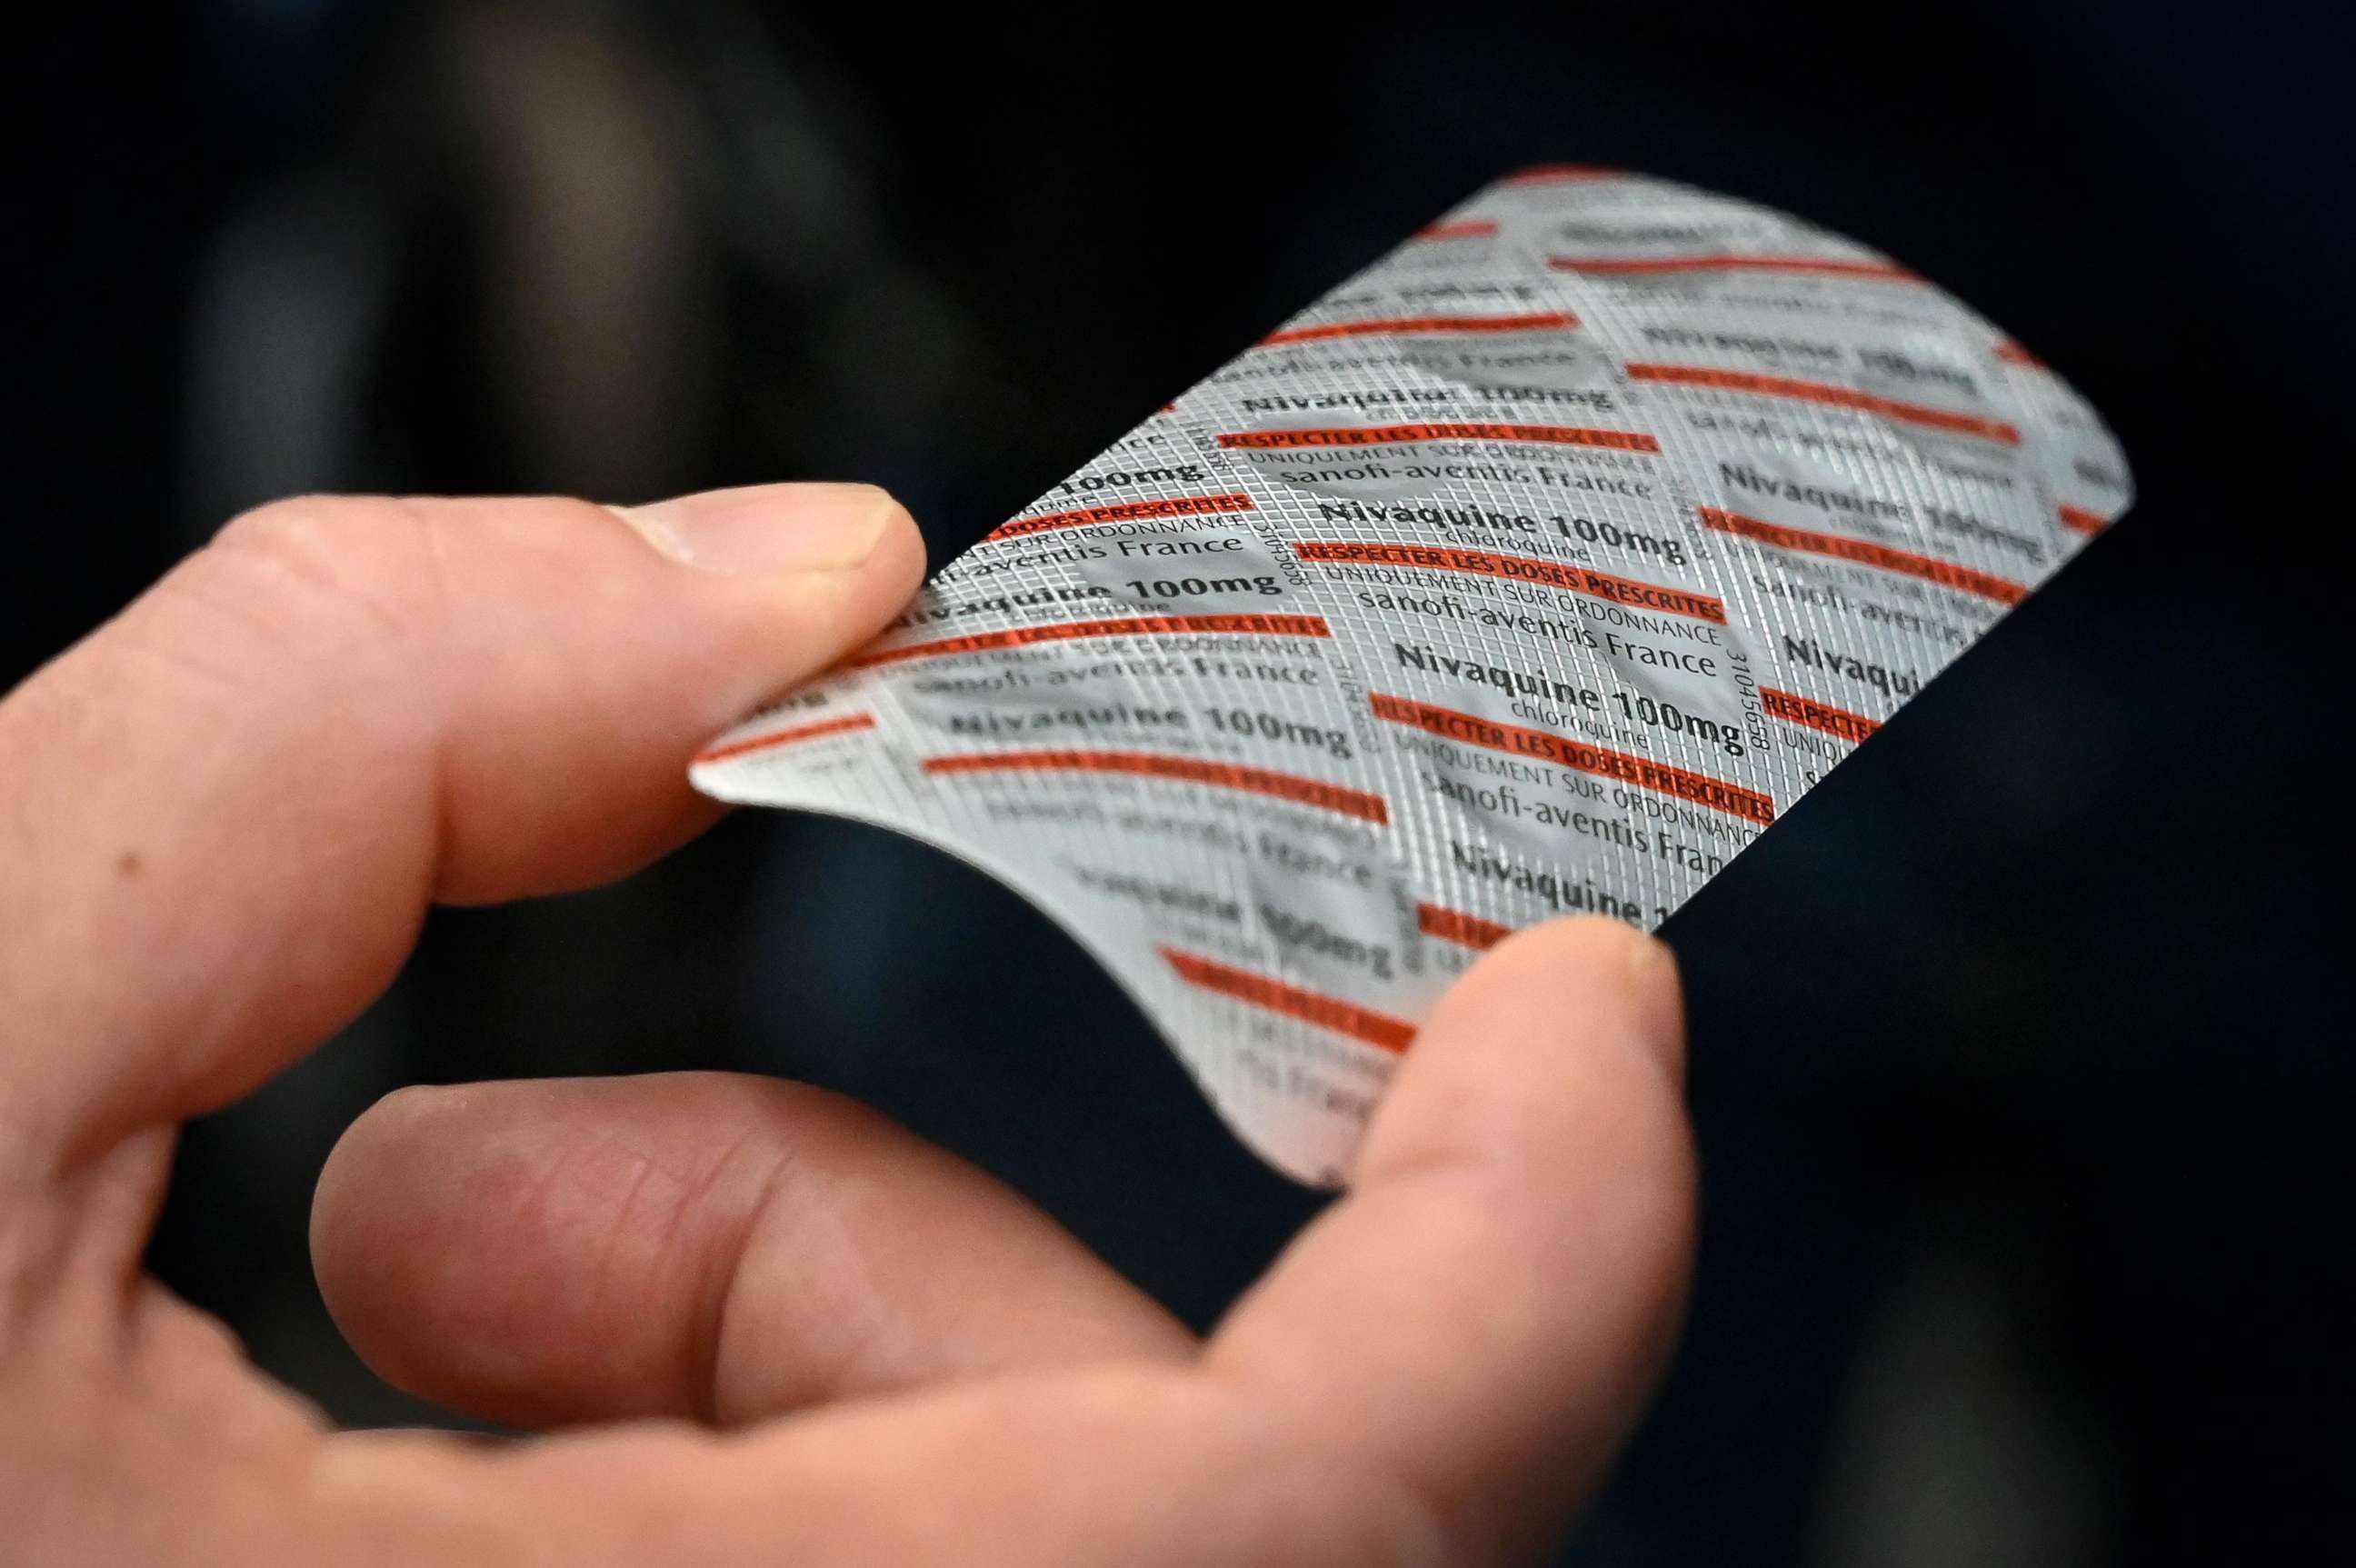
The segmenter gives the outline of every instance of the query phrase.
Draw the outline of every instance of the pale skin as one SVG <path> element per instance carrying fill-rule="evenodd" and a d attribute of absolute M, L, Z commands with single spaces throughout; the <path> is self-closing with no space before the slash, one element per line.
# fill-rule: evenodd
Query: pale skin
<path fill-rule="evenodd" d="M 247 1365 L 230 1336 L 141 1272 L 178 1122 L 235 1100 L 332 1036 L 394 977 L 429 906 L 518 899 L 612 881 L 700 832 L 717 811 L 685 784 L 686 759 L 716 731 L 875 634 L 918 585 L 923 549 L 904 511 L 866 488 L 776 485 L 624 516 L 570 499 L 303 499 L 241 517 L 121 615 L 0 701 L 0 1560 L 10 1563 L 1088 1564 L 1501 1564 L 1539 1556 L 1599 1477 L 1666 1353 L 1689 1261 L 1694 1187 L 1675 961 L 1652 940 L 1601 920 L 1547 924 L 1502 943 L 1445 997 L 1406 1058 L 1369 1130 L 1352 1186 L 1200 1339 L 1009 1187 L 860 1106 L 803 1086 L 706 1073 L 412 1090 L 385 1100 L 347 1132 L 317 1185 L 311 1239 L 321 1289 L 348 1338 L 394 1384 L 538 1436 L 494 1442 L 426 1432 L 344 1433 Z"/>

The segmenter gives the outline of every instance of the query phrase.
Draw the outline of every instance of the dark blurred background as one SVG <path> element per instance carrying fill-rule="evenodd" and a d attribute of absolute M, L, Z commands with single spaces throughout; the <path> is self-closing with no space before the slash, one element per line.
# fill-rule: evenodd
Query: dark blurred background
<path fill-rule="evenodd" d="M 1689 1331 L 1656 1406 L 1565 1560 L 1676 1564 L 2114 1564 L 2338 1557 L 2356 1486 L 2356 1211 L 2340 771 L 2351 624 L 2328 550 L 2344 532 L 2352 325 L 2347 25 L 2275 0 L 1811 7 L 1737 4 L 797 9 L 733 1 L 217 0 L 179 9 L 29 6 L 11 48 L 7 262 L 11 549 L 0 574 L 0 677 L 10 682 L 95 623 L 238 508 L 298 489 L 562 490 L 616 500 L 774 478 L 857 477 L 899 491 L 945 559 L 1270 324 L 1499 171 L 1556 158 L 1651 170 L 1782 205 L 1890 252 L 1967 297 L 2072 378 L 2113 419 L 2140 480 L 2139 506 L 1670 925 L 1689 975 L 1707 1216 Z M 1017 1182 L 1185 1316 L 1205 1323 L 1316 1205 L 1233 1146 L 1117 993 L 1040 918 L 945 860 L 872 832 L 761 815 L 611 892 L 434 919 L 412 971 L 344 1039 L 188 1139 L 155 1264 L 247 1337 L 259 1360 L 356 1424 L 441 1419 L 376 1382 L 339 1343 L 311 1285 L 302 1232 L 312 1177 L 342 1125 L 404 1081 L 701 1066 L 783 1072 L 856 1090 Z M 1044 1017 L 998 988 L 1018 970 L 1073 997 Z"/>

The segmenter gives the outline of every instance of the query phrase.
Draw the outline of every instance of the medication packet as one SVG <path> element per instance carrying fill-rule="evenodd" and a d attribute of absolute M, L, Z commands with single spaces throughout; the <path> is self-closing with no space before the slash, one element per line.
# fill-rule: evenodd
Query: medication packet
<path fill-rule="evenodd" d="M 2128 470 L 2102 421 L 2063 381 L 1990 324 L 1894 261 L 1779 212 L 1657 178 L 1559 166 L 1515 174 L 1456 209 L 1169 404 L 942 570 L 881 640 L 704 751 L 692 779 L 713 797 L 874 822 L 940 846 L 1018 888 L 1096 956 L 1145 1010 L 1228 1124 L 1262 1157 L 1305 1182 L 1343 1183 L 1368 1114 L 1434 999 L 1483 950 L 1521 926 L 1578 911 L 1656 927 L 1946 664 L 2128 505 Z"/>

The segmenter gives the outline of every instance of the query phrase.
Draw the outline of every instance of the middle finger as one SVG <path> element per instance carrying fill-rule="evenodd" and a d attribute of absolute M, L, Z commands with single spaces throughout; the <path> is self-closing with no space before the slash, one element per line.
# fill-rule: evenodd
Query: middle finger
<path fill-rule="evenodd" d="M 1188 1358 L 1196 1343 L 1184 1327 L 1026 1200 L 994 1179 L 851 1101 L 769 1079 L 685 1073 L 627 1079 L 495 1083 L 405 1091 L 381 1102 L 348 1131 L 322 1175 L 312 1218 L 315 1262 L 330 1310 L 361 1355 L 395 1384 L 489 1420 L 523 1427 L 655 1414 L 736 1423 L 834 1399 L 884 1392 L 948 1378 L 1120 1357 Z"/>

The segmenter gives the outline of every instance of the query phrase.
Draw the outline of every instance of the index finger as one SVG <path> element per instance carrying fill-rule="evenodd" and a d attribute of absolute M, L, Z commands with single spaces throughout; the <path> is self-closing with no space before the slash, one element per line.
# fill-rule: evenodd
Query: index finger
<path fill-rule="evenodd" d="M 1206 1368 L 1248 1383 L 1269 1419 L 1308 1448 L 1353 1461 L 1408 1491 L 1474 1562 L 1510 1558 L 1544 1541 L 1590 1485 L 1635 1413 L 1666 1351 L 1683 1296 L 1691 1245 L 1696 1173 L 1681 1100 L 1682 1014 L 1674 961 L 1665 946 L 1612 921 L 1591 918 L 1537 927 L 1505 942 L 1444 997 L 1405 1059 L 1368 1133 L 1354 1190 L 1303 1233 L 1223 1324 L 1206 1350 Z"/>
<path fill-rule="evenodd" d="M 627 871 L 711 820 L 684 778 L 694 747 L 765 697 L 820 669 L 878 628 L 916 586 L 922 546 L 905 511 L 870 486 L 774 486 L 678 500 L 634 531 L 609 510 L 569 499 L 417 500 L 321 498 L 280 503 L 237 521 L 133 607 L 0 703 L 0 979 L 9 1047 L 0 1087 L 0 1158 L 29 1156 L 35 1180 L 94 1155 L 132 1128 L 192 1115 L 237 1096 L 345 1023 L 392 976 L 432 901 L 480 902 L 582 886 Z"/>

